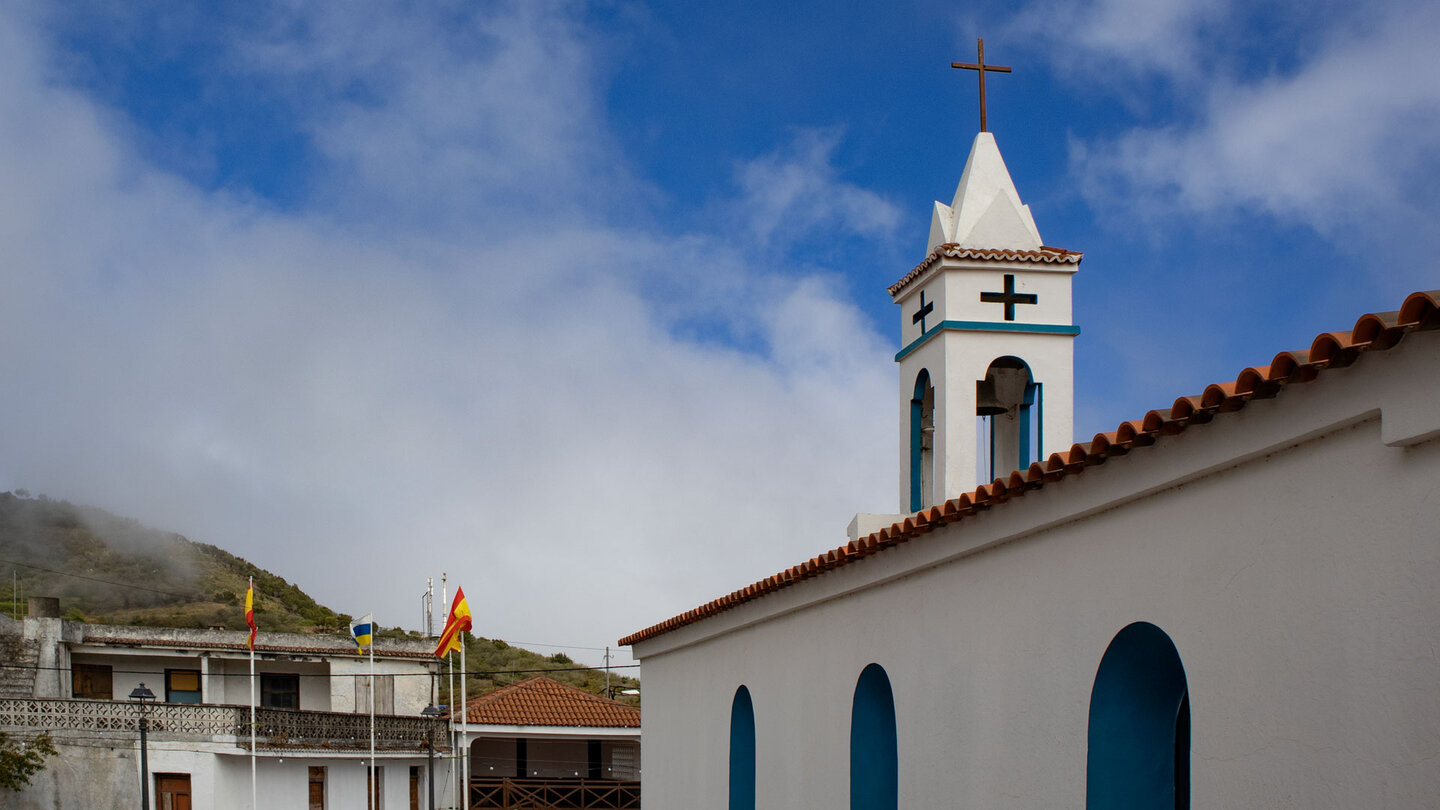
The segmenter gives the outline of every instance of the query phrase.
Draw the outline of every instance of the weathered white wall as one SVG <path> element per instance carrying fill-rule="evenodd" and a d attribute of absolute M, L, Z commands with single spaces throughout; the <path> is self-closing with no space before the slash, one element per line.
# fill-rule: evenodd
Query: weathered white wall
<path fill-rule="evenodd" d="M 874 661 L 887 669 L 896 697 L 902 807 L 1083 807 L 1088 703 L 1097 665 L 1114 634 L 1133 621 L 1152 621 L 1173 638 L 1188 676 L 1192 716 L 1192 804 L 1197 807 L 1421 807 L 1440 795 L 1440 662 L 1432 653 L 1440 626 L 1440 440 L 1390 446 L 1382 442 L 1382 413 L 1434 421 L 1440 394 L 1440 334 L 1424 332 L 1397 347 L 1183 433 L 846 567 L 638 645 L 647 683 L 643 757 L 647 808 L 725 808 L 730 702 L 739 684 L 749 687 L 757 717 L 758 807 L 845 807 L 848 802 L 848 737 L 852 692 L 861 668 Z"/>
<path fill-rule="evenodd" d="M 138 744 L 114 749 L 93 742 L 81 745 L 67 745 L 57 741 L 59 756 L 50 758 L 45 769 L 33 777 L 30 785 L 24 791 L 0 793 L 0 805 L 10 810 L 53 810 L 60 808 L 126 808 L 139 806 L 139 763 Z"/>
<path fill-rule="evenodd" d="M 137 739 L 131 741 L 90 739 L 78 745 L 75 741 L 58 745 L 60 752 L 23 792 L 0 794 L 0 806 L 12 810 L 50 810 L 74 808 L 127 810 L 140 806 L 140 768 Z M 222 754 L 216 746 L 153 741 L 148 749 L 151 801 L 155 806 L 154 774 L 175 773 L 191 775 L 192 806 L 198 810 L 251 810 L 251 760 L 231 747 Z M 309 766 L 326 766 L 326 807 L 331 810 L 366 807 L 364 757 L 326 758 L 265 754 L 256 760 L 256 805 L 260 808 L 307 808 Z M 384 775 L 384 807 L 388 810 L 409 810 L 409 769 L 420 766 L 420 802 L 425 803 L 425 758 L 380 759 Z M 437 763 L 437 772 L 444 778 L 444 766 Z M 437 802 L 444 785 L 437 782 Z"/>
<path fill-rule="evenodd" d="M 330 680 L 331 665 L 320 661 L 268 660 L 257 657 L 255 671 L 257 676 L 269 673 L 299 674 L 300 706 L 301 710 L 326 711 L 350 711 L 350 706 L 332 707 Z M 226 659 L 211 662 L 211 672 L 222 675 L 219 679 L 224 690 L 214 702 L 235 705 L 249 705 L 251 701 L 250 665 L 248 659 Z M 255 686 L 257 702 L 259 699 L 259 684 L 258 677 Z M 218 678 L 212 677 L 212 682 Z"/>
<path fill-rule="evenodd" d="M 326 767 L 326 810 L 344 810 L 366 807 L 365 783 L 366 773 L 365 760 L 361 758 L 318 758 L 265 756 L 257 759 L 258 808 L 308 808 L 309 766 Z M 250 760 L 244 756 L 215 757 L 218 789 L 211 804 L 202 804 L 198 798 L 194 807 L 213 807 L 217 810 L 248 810 L 251 806 Z M 409 771 L 412 766 L 420 767 L 420 794 L 422 808 L 426 800 L 425 759 L 380 759 L 383 774 L 384 810 L 409 810 Z"/>
<path fill-rule="evenodd" d="M 415 663 L 377 658 L 374 663 L 374 671 L 377 676 L 391 675 L 394 682 L 394 710 L 396 715 L 418 715 L 431 701 L 431 675 Z M 357 656 L 353 658 L 333 658 L 330 665 L 332 676 L 328 684 L 329 692 L 327 699 L 336 711 L 353 711 L 355 707 L 355 675 L 370 675 L 370 663 L 368 658 Z"/>

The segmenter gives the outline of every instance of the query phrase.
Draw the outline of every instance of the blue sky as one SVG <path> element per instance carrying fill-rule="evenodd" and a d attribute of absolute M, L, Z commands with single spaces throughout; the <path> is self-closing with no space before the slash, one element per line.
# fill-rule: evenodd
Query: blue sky
<path fill-rule="evenodd" d="M 851 513 L 895 509 L 895 313 L 884 289 L 923 258 L 932 200 L 950 200 L 977 126 L 975 74 L 949 69 L 985 37 L 987 60 L 1016 72 L 989 78 L 989 124 L 1047 243 L 1087 253 L 1075 282 L 1077 441 L 1204 386 L 1440 283 L 1423 252 L 1437 235 L 1440 189 L 1440 9 L 1414 0 L 1363 3 L 1110 0 L 960 4 L 912 1 L 887 4 L 507 3 L 239 4 L 9 3 L 0 12 L 0 410 L 14 428 L 0 433 L 0 484 L 100 505 L 226 548 L 284 574 L 335 608 L 414 628 L 424 578 L 446 571 L 468 589 L 480 634 L 593 648 L 839 544 Z"/>

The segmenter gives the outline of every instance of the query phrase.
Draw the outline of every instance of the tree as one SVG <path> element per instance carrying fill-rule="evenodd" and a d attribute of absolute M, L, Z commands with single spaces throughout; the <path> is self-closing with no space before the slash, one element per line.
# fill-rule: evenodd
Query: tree
<path fill-rule="evenodd" d="M 32 776 L 44 768 L 46 758 L 57 753 L 48 734 L 42 733 L 30 741 L 13 739 L 0 731 L 0 788 L 18 792 L 28 785 Z"/>

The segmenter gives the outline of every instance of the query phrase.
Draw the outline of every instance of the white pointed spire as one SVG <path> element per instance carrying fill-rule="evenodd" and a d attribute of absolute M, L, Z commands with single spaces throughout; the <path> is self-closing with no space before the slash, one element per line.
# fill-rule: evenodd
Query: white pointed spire
<path fill-rule="evenodd" d="M 1029 207 L 1022 203 L 991 132 L 979 132 L 975 138 L 952 204 L 935 203 L 927 254 L 942 244 L 954 243 L 970 248 L 1036 250 L 1042 242 Z"/>

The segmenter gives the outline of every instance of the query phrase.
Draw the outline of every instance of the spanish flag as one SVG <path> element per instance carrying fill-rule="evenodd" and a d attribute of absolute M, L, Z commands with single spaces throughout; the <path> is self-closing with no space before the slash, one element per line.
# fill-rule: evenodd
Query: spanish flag
<path fill-rule="evenodd" d="M 253 650 L 258 631 L 254 617 L 254 600 L 253 577 L 249 580 L 249 587 L 246 594 L 245 603 L 245 618 L 250 630 L 248 641 L 248 645 L 249 649 Z"/>
<path fill-rule="evenodd" d="M 439 643 L 434 653 L 438 657 L 442 657 L 450 651 L 457 651 L 461 650 L 460 633 L 471 629 L 472 625 L 471 614 L 462 589 L 457 587 L 457 592 L 453 602 L 442 632 Z"/>
<path fill-rule="evenodd" d="M 371 645 L 372 641 L 373 627 L 373 614 L 367 614 L 352 625 L 352 635 L 357 645 L 357 651 L 362 652 Z"/>

